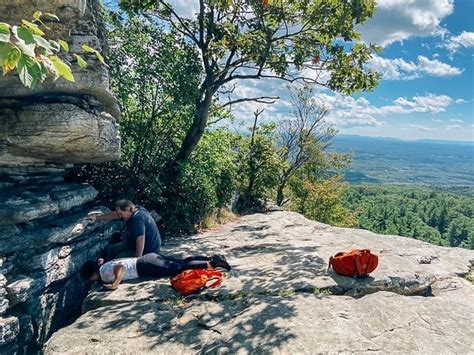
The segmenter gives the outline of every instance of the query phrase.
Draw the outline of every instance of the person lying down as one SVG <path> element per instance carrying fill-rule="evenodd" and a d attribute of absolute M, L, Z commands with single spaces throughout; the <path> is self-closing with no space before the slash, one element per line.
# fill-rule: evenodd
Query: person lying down
<path fill-rule="evenodd" d="M 188 269 L 197 269 L 220 268 L 230 271 L 232 269 L 223 256 L 215 255 L 210 257 L 204 256 L 192 256 L 183 259 L 154 253 L 150 253 L 138 258 L 134 257 L 115 259 L 105 263 L 103 258 L 96 260 L 90 260 L 85 263 L 81 269 L 81 276 L 94 282 L 100 280 L 104 283 L 104 287 L 109 290 L 116 290 L 122 281 L 136 279 L 142 277 L 165 278 L 170 278 L 175 276 Z"/>

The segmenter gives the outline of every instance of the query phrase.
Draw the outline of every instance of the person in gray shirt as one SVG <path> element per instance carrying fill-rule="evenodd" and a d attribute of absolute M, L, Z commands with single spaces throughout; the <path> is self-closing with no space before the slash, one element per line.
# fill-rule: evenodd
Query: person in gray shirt
<path fill-rule="evenodd" d="M 148 211 L 144 207 L 138 206 L 128 200 L 123 199 L 115 202 L 115 210 L 106 214 L 86 216 L 86 219 L 92 222 L 100 220 L 104 221 L 122 219 L 125 223 L 125 228 L 127 232 L 127 237 L 119 243 L 108 246 L 103 255 L 105 260 L 111 260 L 121 253 L 126 252 L 127 256 L 141 257 L 143 255 L 151 253 L 159 253 L 161 246 L 161 237 L 157 226 L 154 220 Z"/>

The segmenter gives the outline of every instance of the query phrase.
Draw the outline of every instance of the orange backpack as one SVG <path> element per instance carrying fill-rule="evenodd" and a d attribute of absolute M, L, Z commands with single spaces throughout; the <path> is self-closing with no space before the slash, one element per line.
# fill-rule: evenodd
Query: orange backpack
<path fill-rule="evenodd" d="M 367 276 L 371 272 L 375 270 L 378 265 L 378 256 L 372 253 L 367 249 L 354 249 L 348 252 L 340 252 L 330 258 L 328 269 L 332 267 L 334 271 L 338 274 L 346 276 Z"/>
<path fill-rule="evenodd" d="M 224 276 L 222 272 L 216 270 L 210 269 L 194 269 L 190 270 L 186 270 L 174 277 L 170 279 L 171 284 L 174 289 L 181 294 L 185 296 L 195 293 L 199 292 L 205 288 L 214 288 L 218 286 L 222 283 Z M 211 281 L 216 280 L 208 286 L 207 284 Z"/>

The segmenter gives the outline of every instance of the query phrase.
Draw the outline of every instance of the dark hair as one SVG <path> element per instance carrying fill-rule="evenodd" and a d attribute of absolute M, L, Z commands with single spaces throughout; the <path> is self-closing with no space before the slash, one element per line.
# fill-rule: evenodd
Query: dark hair
<path fill-rule="evenodd" d="M 96 271 L 98 274 L 99 270 L 99 266 L 97 260 L 88 260 L 82 267 L 80 273 L 82 278 L 87 279 L 89 279 Z"/>
<path fill-rule="evenodd" d="M 123 211 L 128 210 L 126 209 L 130 207 L 133 208 L 135 207 L 135 204 L 129 200 L 124 199 L 120 199 L 115 202 L 115 209 L 119 208 L 119 209 Z"/>

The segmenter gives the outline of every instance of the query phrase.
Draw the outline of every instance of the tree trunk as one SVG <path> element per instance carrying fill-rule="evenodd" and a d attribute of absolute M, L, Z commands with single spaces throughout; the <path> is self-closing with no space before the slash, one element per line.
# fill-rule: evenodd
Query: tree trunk
<path fill-rule="evenodd" d="M 284 197 L 284 191 L 285 183 L 282 183 L 278 185 L 277 192 L 276 204 L 279 206 L 281 206 L 283 205 Z"/>
<path fill-rule="evenodd" d="M 213 93 L 209 88 L 205 94 L 204 99 L 196 104 L 196 111 L 194 116 L 192 125 L 188 131 L 179 151 L 175 159 L 175 164 L 178 165 L 188 159 L 191 154 L 194 150 L 201 138 L 204 132 L 206 127 L 209 114 L 210 105 L 212 101 Z"/>

